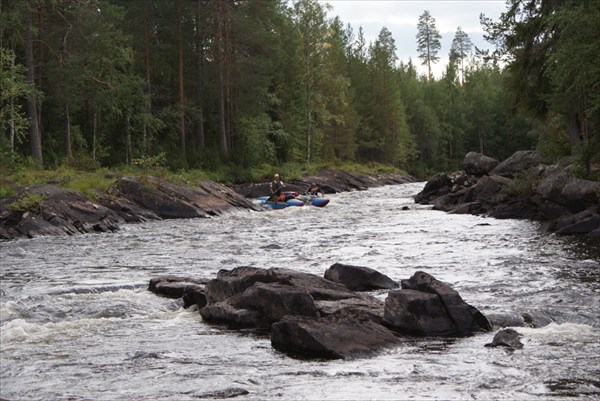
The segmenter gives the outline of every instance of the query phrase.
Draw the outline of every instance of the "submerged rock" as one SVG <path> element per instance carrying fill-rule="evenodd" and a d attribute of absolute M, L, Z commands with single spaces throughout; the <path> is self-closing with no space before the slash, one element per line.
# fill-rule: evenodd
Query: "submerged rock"
<path fill-rule="evenodd" d="M 523 344 L 519 339 L 523 336 L 515 330 L 510 328 L 509 328 L 498 331 L 495 335 L 491 343 L 485 344 L 485 347 L 496 347 L 500 346 L 507 347 L 513 350 L 523 348 Z"/>

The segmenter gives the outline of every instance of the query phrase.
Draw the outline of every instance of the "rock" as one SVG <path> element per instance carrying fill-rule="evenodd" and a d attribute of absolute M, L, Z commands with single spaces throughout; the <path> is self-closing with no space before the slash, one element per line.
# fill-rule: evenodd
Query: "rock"
<path fill-rule="evenodd" d="M 222 390 L 215 391 L 196 394 L 193 395 L 193 398 L 204 399 L 225 399 L 232 398 L 240 396 L 248 395 L 249 391 L 243 388 L 232 387 Z"/>
<path fill-rule="evenodd" d="M 438 197 L 449 193 L 452 185 L 452 182 L 449 176 L 443 173 L 441 173 L 433 176 L 425 185 L 424 189 L 420 193 L 415 196 L 415 203 L 425 203 L 429 202 L 433 198 Z"/>
<path fill-rule="evenodd" d="M 347 265 L 339 263 L 336 263 L 328 268 L 324 275 L 326 279 L 334 282 L 343 284 L 348 288 L 355 291 L 366 291 L 378 289 L 392 289 L 400 286 L 396 282 L 387 276 L 367 267 Z"/>
<path fill-rule="evenodd" d="M 563 187 L 561 191 L 560 197 L 571 212 L 576 213 L 580 212 L 590 207 L 599 207 L 599 200 L 598 195 L 600 192 L 600 183 L 597 181 L 584 180 L 575 178 L 571 178 Z"/>
<path fill-rule="evenodd" d="M 188 277 L 169 275 L 164 275 L 151 279 L 149 283 L 148 290 L 156 294 L 170 298 L 183 298 L 187 291 L 189 301 L 195 300 L 200 303 L 206 303 L 206 300 L 202 301 L 201 297 L 199 293 L 203 292 L 203 286 L 207 280 L 201 279 L 195 279 Z"/>
<path fill-rule="evenodd" d="M 316 319 L 294 316 L 287 316 L 272 326 L 271 333 L 271 343 L 273 347 L 281 351 L 295 355 L 336 359 L 340 358 L 344 359 L 369 355 L 384 348 L 398 343 L 398 339 L 390 330 L 366 317 L 357 314 L 352 318 L 345 314 L 341 316 L 334 315 Z"/>
<path fill-rule="evenodd" d="M 476 176 L 481 176 L 488 175 L 498 164 L 497 160 L 479 153 L 475 152 L 469 152 L 465 157 L 462 164 L 463 170 L 468 174 Z"/>
<path fill-rule="evenodd" d="M 493 328 L 516 327 L 526 327 L 525 319 L 521 315 L 515 314 L 489 313 L 486 316 L 490 322 Z"/>
<path fill-rule="evenodd" d="M 565 169 L 554 174 L 549 174 L 539 182 L 535 190 L 543 199 L 549 200 L 555 203 L 563 205 L 566 204 L 562 196 L 562 191 L 564 187 L 570 179 L 567 171 Z"/>
<path fill-rule="evenodd" d="M 194 305 L 196 305 L 199 309 L 203 307 L 207 304 L 207 301 L 204 289 L 204 286 L 196 285 L 188 285 L 184 287 L 182 298 L 184 302 L 184 308 L 188 308 Z"/>
<path fill-rule="evenodd" d="M 541 159 L 537 151 L 529 150 L 525 150 L 516 152 L 508 158 L 498 164 L 490 173 L 494 175 L 498 175 L 510 178 L 514 178 L 517 174 L 526 170 L 532 167 L 537 166 L 541 163 Z"/>
<path fill-rule="evenodd" d="M 495 347 L 502 346 L 507 347 L 513 350 L 523 348 L 523 345 L 520 339 L 522 335 L 513 329 L 509 328 L 498 331 L 495 335 L 491 343 L 485 344 L 485 347 Z"/>
<path fill-rule="evenodd" d="M 385 302 L 384 321 L 389 326 L 402 332 L 421 335 L 460 336 L 468 335 L 474 332 L 491 330 L 491 324 L 483 314 L 463 300 L 458 293 L 447 284 L 439 281 L 432 276 L 419 270 L 408 280 L 402 280 L 402 289 L 390 292 Z"/>
<path fill-rule="evenodd" d="M 343 285 L 335 283 L 318 276 L 281 268 L 265 269 L 243 266 L 229 270 L 222 270 L 217 274 L 217 278 L 209 281 L 206 286 L 207 305 L 199 311 L 205 320 L 228 324 L 239 327 L 265 327 L 287 315 L 296 315 L 317 317 L 321 315 L 320 307 L 325 314 L 331 314 L 343 309 L 367 310 L 375 316 L 381 316 L 381 303 L 373 297 L 353 292 Z M 340 304 L 341 299 L 346 302 Z"/>
<path fill-rule="evenodd" d="M 306 316 L 315 318 L 320 316 L 313 299 L 305 289 L 277 283 L 263 283 L 257 282 L 242 292 L 222 301 L 207 305 L 199 311 L 204 320 L 225 323 L 235 327 L 269 327 L 271 323 L 281 320 L 284 316 L 291 315 Z"/>
<path fill-rule="evenodd" d="M 465 156 L 465 172 L 459 171 L 450 175 L 438 174 L 431 179 L 420 193 L 415 196 L 415 202 L 433 205 L 433 209 L 454 213 L 468 213 L 478 215 L 486 215 L 497 218 L 510 218 L 529 219 L 547 222 L 546 228 L 560 235 L 583 235 L 600 236 L 600 227 L 598 223 L 600 216 L 600 182 L 573 178 L 569 172 L 570 159 L 564 159 L 551 166 L 540 165 L 540 156 L 535 151 L 518 151 L 485 175 L 479 176 L 485 169 L 477 167 L 482 158 L 480 154 L 471 152 Z M 520 172 L 525 172 L 524 177 L 517 177 Z"/>
<path fill-rule="evenodd" d="M 592 232 L 600 228 L 600 216 L 592 210 L 587 210 L 574 215 L 564 216 L 558 219 L 555 225 L 556 233 L 560 235 L 565 235 L 584 234 Z"/>
<path fill-rule="evenodd" d="M 457 333 L 455 326 L 446 313 L 443 304 L 437 295 L 411 290 L 397 290 L 389 293 L 385 302 L 384 319 L 384 323 L 397 331 L 413 335 L 432 336 L 450 336 Z"/>

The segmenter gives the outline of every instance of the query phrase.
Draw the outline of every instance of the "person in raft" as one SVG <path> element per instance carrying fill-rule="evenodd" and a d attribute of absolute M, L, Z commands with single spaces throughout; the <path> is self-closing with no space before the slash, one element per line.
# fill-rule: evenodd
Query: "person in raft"
<path fill-rule="evenodd" d="M 271 200 L 277 202 L 279 198 L 282 194 L 282 191 L 285 186 L 284 182 L 280 179 L 279 174 L 275 174 L 273 180 L 270 184 L 270 192 L 271 194 L 269 200 Z"/>
<path fill-rule="evenodd" d="M 320 189 L 316 183 L 312 183 L 310 187 L 306 190 L 305 194 L 308 195 L 315 196 L 319 196 L 320 191 L 321 193 Z"/>

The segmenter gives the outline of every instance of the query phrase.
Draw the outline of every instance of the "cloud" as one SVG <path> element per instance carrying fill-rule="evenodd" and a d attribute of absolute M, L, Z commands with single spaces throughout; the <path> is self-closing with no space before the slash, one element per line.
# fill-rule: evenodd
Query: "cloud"
<path fill-rule="evenodd" d="M 483 38 L 484 32 L 480 24 L 479 16 L 483 13 L 489 18 L 497 20 L 502 12 L 506 11 L 506 5 L 504 0 L 489 0 L 485 1 L 473 0 L 453 1 L 455 0 L 423 1 L 393 0 L 318 0 L 323 4 L 329 4 L 332 8 L 329 12 L 330 17 L 339 16 L 344 25 L 350 24 L 356 33 L 361 25 L 367 42 L 374 42 L 384 26 L 391 32 L 396 44 L 398 58 L 406 63 L 410 57 L 416 65 L 420 65 L 417 52 L 416 34 L 419 16 L 427 9 L 435 20 L 436 26 L 442 37 L 441 43 L 442 47 L 439 54 L 440 60 L 435 67 L 435 73 L 439 78 L 448 61 L 448 56 L 453 38 L 458 27 L 468 34 L 474 45 L 484 50 L 491 47 Z M 425 73 L 425 67 L 421 67 L 418 72 Z"/>

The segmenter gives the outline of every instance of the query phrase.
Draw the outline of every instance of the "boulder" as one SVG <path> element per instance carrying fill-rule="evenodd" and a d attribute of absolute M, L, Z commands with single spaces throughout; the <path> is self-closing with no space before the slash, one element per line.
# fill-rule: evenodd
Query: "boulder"
<path fill-rule="evenodd" d="M 575 178 L 571 178 L 563 187 L 560 194 L 565 204 L 571 212 L 576 213 L 580 212 L 590 207 L 598 207 L 599 205 L 600 182 L 597 181 L 585 180 Z"/>
<path fill-rule="evenodd" d="M 498 161 L 495 159 L 476 152 L 469 152 L 465 157 L 462 164 L 463 170 L 468 174 L 476 176 L 480 176 L 487 175 L 498 165 Z"/>
<path fill-rule="evenodd" d="M 257 282 L 242 292 L 222 301 L 207 305 L 199 310 L 204 320 L 224 323 L 238 327 L 269 327 L 271 323 L 281 320 L 284 316 L 291 315 L 306 316 L 315 318 L 320 316 L 318 312 L 313 299 L 305 289 L 278 283 L 263 283 Z"/>
<path fill-rule="evenodd" d="M 390 330 L 367 317 L 357 314 L 353 316 L 343 314 L 314 319 L 296 316 L 287 316 L 272 326 L 271 331 L 271 343 L 273 347 L 281 351 L 294 355 L 338 359 L 344 359 L 369 355 L 382 349 L 398 343 L 398 339 Z"/>
<path fill-rule="evenodd" d="M 448 336 L 455 335 L 457 331 L 455 326 L 445 311 L 443 303 L 438 295 L 412 290 L 397 290 L 389 293 L 385 302 L 384 319 L 384 323 L 397 331 L 413 335 L 434 336 Z"/>
<path fill-rule="evenodd" d="M 452 185 L 452 181 L 450 177 L 444 173 L 440 173 L 433 176 L 425 185 L 422 191 L 415 196 L 415 203 L 427 203 L 432 199 L 439 196 L 449 193 Z"/>
<path fill-rule="evenodd" d="M 556 233 L 560 235 L 569 235 L 590 233 L 600 228 L 600 215 L 593 210 L 586 210 L 574 215 L 564 216 L 558 219 L 555 226 Z"/>
<path fill-rule="evenodd" d="M 510 178 L 514 178 L 517 174 L 526 170 L 532 167 L 537 166 L 541 163 L 541 157 L 537 151 L 529 150 L 523 150 L 521 151 L 517 151 L 508 158 L 498 164 L 490 173 L 494 175 L 499 175 Z"/>
<path fill-rule="evenodd" d="M 491 325 L 485 316 L 474 307 L 466 303 L 455 290 L 447 284 L 437 280 L 432 276 L 419 270 L 409 280 L 402 280 L 402 289 L 390 292 L 385 302 L 384 322 L 391 327 L 401 332 L 423 335 L 456 336 L 464 336 L 480 331 L 491 331 Z"/>
<path fill-rule="evenodd" d="M 500 330 L 496 333 L 491 343 L 485 344 L 485 347 L 496 347 L 501 346 L 506 347 L 513 350 L 523 348 L 523 344 L 519 339 L 523 336 L 515 330 L 510 328 Z"/>
<path fill-rule="evenodd" d="M 393 289 L 399 286 L 397 282 L 375 270 L 367 267 L 347 265 L 339 263 L 335 263 L 327 269 L 324 275 L 325 279 L 345 285 L 348 288 L 355 291 L 366 291 L 380 289 Z"/>

